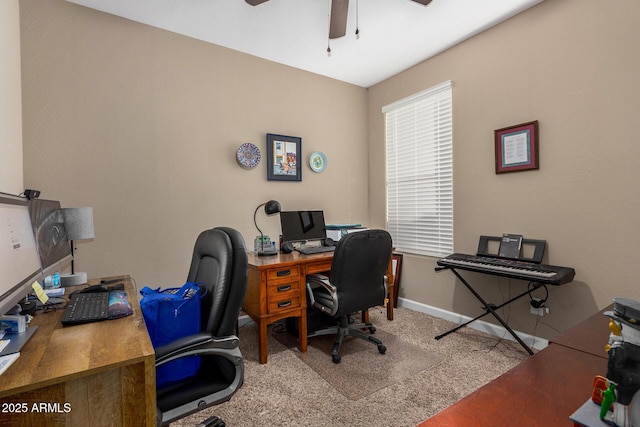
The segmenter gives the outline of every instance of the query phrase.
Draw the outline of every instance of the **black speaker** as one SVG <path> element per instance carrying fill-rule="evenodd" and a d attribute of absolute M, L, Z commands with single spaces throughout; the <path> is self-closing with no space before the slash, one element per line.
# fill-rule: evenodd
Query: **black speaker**
<path fill-rule="evenodd" d="M 286 253 L 292 253 L 295 249 L 292 243 L 290 242 L 284 242 L 281 247 L 281 252 Z"/>

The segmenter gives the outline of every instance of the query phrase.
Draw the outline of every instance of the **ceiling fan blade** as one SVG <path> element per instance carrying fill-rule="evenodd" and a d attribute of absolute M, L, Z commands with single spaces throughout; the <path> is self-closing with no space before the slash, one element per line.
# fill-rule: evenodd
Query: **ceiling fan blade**
<path fill-rule="evenodd" d="M 246 2 L 247 3 L 252 6 L 256 6 L 261 4 L 269 0 L 245 0 Z"/>
<path fill-rule="evenodd" d="M 346 32 L 348 9 L 349 0 L 332 0 L 331 5 L 330 23 L 329 38 L 332 39 L 338 38 L 344 36 Z"/>
<path fill-rule="evenodd" d="M 426 6 L 433 0 L 413 0 L 413 1 L 423 5 Z"/>

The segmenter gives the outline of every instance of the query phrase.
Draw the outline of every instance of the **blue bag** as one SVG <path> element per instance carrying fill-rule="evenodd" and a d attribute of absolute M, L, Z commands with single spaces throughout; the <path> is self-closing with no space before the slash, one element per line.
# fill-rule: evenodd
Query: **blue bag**
<path fill-rule="evenodd" d="M 156 348 L 180 338 L 200 332 L 200 289 L 196 283 L 187 282 L 180 288 L 171 288 L 162 290 L 145 287 L 140 290 L 142 297 L 140 305 L 152 344 Z M 196 374 L 200 365 L 200 356 L 189 356 L 164 364 L 156 369 L 156 385 L 158 386 L 192 376 Z"/>

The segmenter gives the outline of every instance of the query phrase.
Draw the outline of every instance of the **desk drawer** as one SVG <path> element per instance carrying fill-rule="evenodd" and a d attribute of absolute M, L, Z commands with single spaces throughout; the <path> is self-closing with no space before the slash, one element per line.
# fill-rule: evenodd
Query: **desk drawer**
<path fill-rule="evenodd" d="M 331 269 L 332 259 L 328 258 L 321 261 L 316 262 L 308 264 L 306 272 L 308 274 L 323 273 L 328 275 Z"/>
<path fill-rule="evenodd" d="M 286 296 L 284 294 L 282 299 L 276 298 L 270 298 L 268 301 L 268 313 L 273 314 L 282 311 L 300 307 L 300 296 L 299 292 L 294 293 Z"/>
<path fill-rule="evenodd" d="M 300 276 L 300 266 L 291 266 L 289 267 L 284 267 L 277 269 L 271 269 L 267 271 L 267 281 L 269 282 L 282 279 L 289 280 L 287 279 L 293 280 L 297 280 Z"/>
<path fill-rule="evenodd" d="M 300 280 L 299 277 L 294 280 L 290 280 L 284 281 L 283 279 L 267 283 L 267 297 L 268 313 L 272 314 L 282 310 L 286 310 L 292 308 L 300 307 Z"/>

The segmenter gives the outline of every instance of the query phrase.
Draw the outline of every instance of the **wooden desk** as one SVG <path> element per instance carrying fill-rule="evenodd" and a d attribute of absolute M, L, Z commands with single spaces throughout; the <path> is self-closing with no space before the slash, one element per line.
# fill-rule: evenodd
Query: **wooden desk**
<path fill-rule="evenodd" d="M 60 322 L 63 311 L 59 310 L 35 315 L 32 322 L 40 327 L 22 349 L 20 357 L 0 376 L 0 410 L 5 409 L 0 415 L 1 424 L 15 426 L 133 426 L 156 426 L 155 365 L 154 350 L 150 341 L 132 282 L 128 276 L 124 276 L 125 288 L 134 311 L 132 315 L 124 318 L 72 326 L 63 326 Z M 8 403 L 18 403 L 27 408 L 26 413 L 6 412 L 17 407 Z M 37 412 L 44 402 L 44 412 Z M 80 288 L 70 287 L 67 293 Z"/>
<path fill-rule="evenodd" d="M 602 313 L 613 308 L 609 306 L 602 310 L 550 341 L 550 345 L 491 382 L 420 424 L 419 427 L 438 426 L 509 426 L 513 425 L 534 426 L 569 426 L 573 425 L 569 417 L 590 397 L 595 375 L 606 375 L 608 356 L 604 349 L 609 337 L 608 320 Z"/>
<path fill-rule="evenodd" d="M 550 344 L 547 348 L 526 359 L 520 364 L 488 384 L 420 424 L 419 427 L 435 426 L 439 427 L 512 426 L 572 426 L 569 416 L 590 397 L 594 376 L 606 374 L 607 361 L 603 358 L 555 344 Z"/>
<path fill-rule="evenodd" d="M 613 304 L 611 304 L 560 335 L 550 340 L 550 342 L 600 357 L 608 360 L 608 354 L 605 350 L 611 332 L 608 328 L 609 318 L 604 315 L 604 311 L 613 311 Z"/>
<path fill-rule="evenodd" d="M 254 252 L 248 252 L 248 259 L 249 268 L 247 290 L 243 306 L 244 312 L 248 315 L 259 325 L 259 359 L 261 364 L 267 363 L 267 326 L 283 318 L 294 317 L 298 318 L 299 348 L 301 352 L 307 352 L 306 285 L 306 274 L 325 273 L 330 271 L 333 256 L 333 252 L 309 255 L 305 255 L 295 252 L 289 254 L 279 253 L 274 256 L 259 256 Z M 391 263 L 390 259 L 388 271 L 388 289 L 387 318 L 393 321 L 393 281 Z"/>

